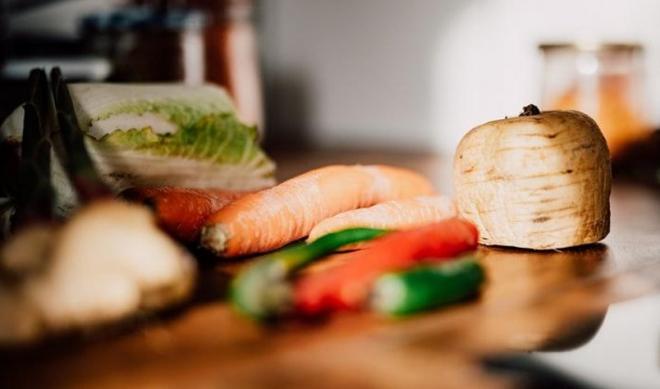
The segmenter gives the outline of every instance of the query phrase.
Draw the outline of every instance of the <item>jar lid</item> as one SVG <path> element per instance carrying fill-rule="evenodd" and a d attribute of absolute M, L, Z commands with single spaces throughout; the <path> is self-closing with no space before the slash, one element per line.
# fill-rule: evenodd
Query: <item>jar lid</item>
<path fill-rule="evenodd" d="M 538 48 L 545 52 L 557 50 L 580 51 L 593 51 L 591 52 L 600 51 L 639 51 L 643 50 L 643 46 L 639 43 L 635 42 L 550 42 L 538 44 Z"/>
<path fill-rule="evenodd" d="M 207 24 L 208 19 L 206 14 L 199 10 L 195 10 L 180 8 L 168 8 L 165 10 L 159 10 L 155 8 L 146 6 L 127 6 L 110 12 L 96 13 L 85 16 L 82 20 L 81 27 L 83 31 L 90 32 L 113 32 L 128 31 L 146 29 L 163 29 L 179 31 L 204 28 Z"/>

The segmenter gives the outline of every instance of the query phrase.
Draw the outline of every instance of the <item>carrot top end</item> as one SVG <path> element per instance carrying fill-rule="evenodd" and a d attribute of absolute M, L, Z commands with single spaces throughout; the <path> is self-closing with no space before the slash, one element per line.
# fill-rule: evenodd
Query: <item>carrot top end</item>
<path fill-rule="evenodd" d="M 227 245 L 228 239 L 228 235 L 227 233 L 221 224 L 207 224 L 202 228 L 201 233 L 201 242 L 202 246 L 206 248 L 219 255 L 221 255 L 225 252 Z"/>

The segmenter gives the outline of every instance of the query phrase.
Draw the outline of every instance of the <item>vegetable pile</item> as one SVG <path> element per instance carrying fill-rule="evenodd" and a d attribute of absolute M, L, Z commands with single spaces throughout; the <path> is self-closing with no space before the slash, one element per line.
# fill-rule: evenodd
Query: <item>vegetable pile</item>
<path fill-rule="evenodd" d="M 295 297 L 296 308 L 301 312 L 308 314 L 316 314 L 326 310 L 341 309 L 357 309 L 365 302 L 373 282 L 379 276 L 388 272 L 405 270 L 418 264 L 451 260 L 459 255 L 477 249 L 478 233 L 473 224 L 460 219 L 449 219 L 444 221 L 415 229 L 391 233 L 375 242 L 368 248 L 348 254 L 345 258 L 346 262 L 335 268 L 304 277 L 296 284 Z"/>
<path fill-rule="evenodd" d="M 305 317 L 368 308 L 389 315 L 405 315 L 454 303 L 477 295 L 486 275 L 474 254 L 479 242 L 537 248 L 563 247 L 600 240 L 609 229 L 609 167 L 604 140 L 592 120 L 578 112 L 541 112 L 529 106 L 523 117 L 488 123 L 471 131 L 460 144 L 454 165 L 458 202 L 436 193 L 428 179 L 412 171 L 390 166 L 333 165 L 315 169 L 274 186 L 272 163 L 258 147 L 255 129 L 237 121 L 230 101 L 221 89 L 205 86 L 80 84 L 67 86 L 58 70 L 53 71 L 50 82 L 42 70 L 31 73 L 31 99 L 3 124 L 2 160 L 16 171 L 3 167 L 2 192 L 14 210 L 9 224 L 12 234 L 0 249 L 0 342 L 21 342 L 88 327 L 114 323 L 142 312 L 162 309 L 184 301 L 193 290 L 197 268 L 190 254 L 171 238 L 190 247 L 202 248 L 222 259 L 259 254 L 232 280 L 229 296 L 234 307 L 245 316 L 261 321 L 296 315 Z M 332 254 L 346 250 L 341 263 L 310 271 L 310 267 Z M 57 218 L 66 203 L 77 208 L 68 220 Z"/>
<path fill-rule="evenodd" d="M 268 189 L 244 196 L 211 216 L 202 231 L 201 244 L 218 255 L 226 257 L 259 253 L 275 249 L 307 236 L 316 224 L 329 217 L 334 216 L 341 212 L 372 205 L 385 201 L 429 194 L 433 191 L 431 183 L 421 175 L 408 170 L 386 166 L 350 166 L 334 165 L 313 170 Z"/>
<path fill-rule="evenodd" d="M 196 266 L 190 255 L 158 228 L 149 208 L 115 200 L 110 189 L 100 178 L 85 147 L 83 132 L 78 128 L 73 111 L 73 104 L 59 70 L 52 71 L 50 84 L 43 70 L 32 71 L 30 78 L 32 97 L 24 107 L 23 129 L 18 176 L 6 178 L 17 183 L 10 192 L 15 211 L 11 219 L 12 234 L 0 249 L 0 344 L 13 344 L 31 342 L 50 336 L 102 325 L 109 325 L 145 312 L 163 309 L 182 302 L 190 295 L 194 285 Z M 54 217 L 54 190 L 51 178 L 51 150 L 56 154 L 82 205 L 65 223 Z"/>
<path fill-rule="evenodd" d="M 427 178 L 409 170 L 388 166 L 327 166 L 303 174 L 273 187 L 255 190 L 271 184 L 272 165 L 254 142 L 255 130 L 236 122 L 230 102 L 221 90 L 209 87 L 141 86 L 83 84 L 68 86 L 56 68 L 49 79 L 43 70 L 34 70 L 30 76 L 31 99 L 2 125 L 4 160 L 17 169 L 2 169 L 2 195 L 8 199 L 10 237 L 0 246 L 0 343 L 30 342 L 54 335 L 116 323 L 144 312 L 163 309 L 184 301 L 193 290 L 197 268 L 190 255 L 168 235 L 187 245 L 201 244 L 221 258 L 268 252 L 307 237 L 307 241 L 261 256 L 243 269 L 231 283 L 230 297 L 237 310 L 252 318 L 266 320 L 293 314 L 312 315 L 370 306 L 389 314 L 411 313 L 466 298 L 477 292 L 481 278 L 475 276 L 477 262 L 445 269 L 437 266 L 475 248 L 478 235 L 473 225 L 456 217 L 453 200 L 436 194 Z M 347 264 L 307 275 L 305 268 L 334 252 L 362 248 L 346 255 Z M 114 197 L 128 182 L 132 186 L 119 194 L 125 202 Z M 201 163 L 214 166 L 210 176 Z M 437 279 L 448 286 L 439 288 Z M 400 280 L 395 288 L 392 279 Z"/>
<path fill-rule="evenodd" d="M 232 301 L 238 310 L 253 318 L 262 320 L 293 312 L 304 315 L 316 315 L 338 310 L 361 308 L 366 305 L 375 280 L 379 279 L 376 290 L 380 296 L 375 304 L 382 311 L 395 314 L 410 313 L 466 298 L 476 293 L 482 280 L 480 266 L 474 261 L 451 269 L 415 268 L 419 265 L 452 261 L 459 256 L 476 248 L 478 237 L 476 227 L 463 220 L 454 218 L 415 229 L 385 234 L 383 230 L 349 229 L 325 235 L 311 243 L 269 254 L 257 259 L 237 276 L 232 285 Z M 368 248 L 345 255 L 345 264 L 296 278 L 295 273 L 321 257 L 343 246 L 370 239 L 375 239 Z M 389 272 L 406 271 L 412 268 L 415 273 L 398 275 L 404 282 L 404 296 L 396 296 L 397 302 L 383 301 L 384 296 L 392 295 L 381 292 L 388 287 L 379 277 Z M 409 280 L 418 280 L 423 291 L 413 294 L 416 287 Z"/>

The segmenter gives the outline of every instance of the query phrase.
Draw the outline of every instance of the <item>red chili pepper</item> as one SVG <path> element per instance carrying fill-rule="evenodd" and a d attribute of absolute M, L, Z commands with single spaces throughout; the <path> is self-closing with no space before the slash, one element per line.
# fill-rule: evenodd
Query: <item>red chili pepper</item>
<path fill-rule="evenodd" d="M 472 223 L 461 219 L 453 218 L 416 229 L 391 233 L 375 241 L 369 248 L 348 254 L 343 258 L 347 261 L 334 268 L 304 277 L 296 284 L 294 296 L 297 311 L 306 314 L 316 314 L 335 309 L 358 309 L 365 301 L 372 284 L 377 277 L 387 272 L 404 270 L 420 263 L 436 262 L 452 259 L 464 252 L 474 250 L 478 242 L 478 230 Z"/>

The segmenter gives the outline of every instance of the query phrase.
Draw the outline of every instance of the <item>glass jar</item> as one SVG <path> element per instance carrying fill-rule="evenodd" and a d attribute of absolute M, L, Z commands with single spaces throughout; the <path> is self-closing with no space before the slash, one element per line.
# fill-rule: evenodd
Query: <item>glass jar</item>
<path fill-rule="evenodd" d="M 210 82 L 224 87 L 233 98 L 239 116 L 245 123 L 254 124 L 263 132 L 261 83 L 255 31 L 252 21 L 253 5 L 251 0 L 189 0 L 185 1 L 149 0 L 135 0 L 131 6 L 126 6 L 109 13 L 90 15 L 83 20 L 83 31 L 92 52 L 111 58 L 114 68 L 110 81 L 135 82 L 157 82 L 176 81 L 191 84 Z"/>
<path fill-rule="evenodd" d="M 83 30 L 92 51 L 109 57 L 114 66 L 110 80 L 128 82 L 154 82 L 177 81 L 189 84 L 199 84 L 205 82 L 205 65 L 203 33 L 206 25 L 206 17 L 202 12 L 180 8 L 166 8 L 160 9 L 147 6 L 131 6 L 118 9 L 110 13 L 89 15 L 83 21 Z"/>
<path fill-rule="evenodd" d="M 585 112 L 595 119 L 605 136 L 612 156 L 617 156 L 629 144 L 649 133 L 650 127 L 645 116 L 642 77 L 642 47 L 637 44 L 610 43 L 595 45 L 562 44 L 543 44 L 539 46 L 544 58 L 544 67 L 542 91 L 542 103 L 545 110 L 556 109 L 573 109 Z"/>
<path fill-rule="evenodd" d="M 187 0 L 186 5 L 202 10 L 209 16 L 209 24 L 205 31 L 204 38 L 206 50 L 206 80 L 221 85 L 226 88 L 234 100 L 238 112 L 242 120 L 248 123 L 257 124 L 259 129 L 263 129 L 263 115 L 261 82 L 256 32 L 253 21 L 254 13 L 254 2 L 250 0 Z"/>

